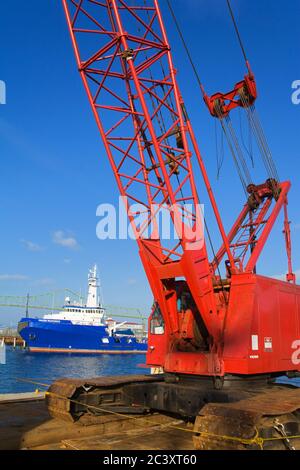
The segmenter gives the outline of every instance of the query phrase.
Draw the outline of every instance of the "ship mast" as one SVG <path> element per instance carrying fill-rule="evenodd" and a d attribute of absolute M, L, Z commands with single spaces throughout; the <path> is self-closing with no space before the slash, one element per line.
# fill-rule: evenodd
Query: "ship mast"
<path fill-rule="evenodd" d="M 95 265 L 90 271 L 89 269 L 88 282 L 88 288 L 87 303 L 87 307 L 96 308 L 98 308 L 100 303 L 99 301 L 98 290 L 99 287 L 97 273 L 97 265 Z"/>

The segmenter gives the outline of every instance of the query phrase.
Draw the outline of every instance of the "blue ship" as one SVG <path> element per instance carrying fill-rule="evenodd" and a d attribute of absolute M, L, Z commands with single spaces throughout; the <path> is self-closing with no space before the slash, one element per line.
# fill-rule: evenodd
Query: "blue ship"
<path fill-rule="evenodd" d="M 31 352 L 73 353 L 90 354 L 145 354 L 147 350 L 147 338 L 142 324 L 125 322 L 120 323 L 110 318 L 106 318 L 106 313 L 99 300 L 98 291 L 97 265 L 89 271 L 88 284 L 88 293 L 86 305 L 73 304 L 70 299 L 66 297 L 66 304 L 59 313 L 46 315 L 42 318 L 22 318 L 18 324 L 18 331 L 20 335 L 26 342 L 27 346 Z"/>

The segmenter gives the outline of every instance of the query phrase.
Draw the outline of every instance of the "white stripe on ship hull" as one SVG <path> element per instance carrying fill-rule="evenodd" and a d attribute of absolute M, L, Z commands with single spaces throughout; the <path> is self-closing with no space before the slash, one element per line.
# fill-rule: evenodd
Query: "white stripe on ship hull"
<path fill-rule="evenodd" d="M 49 353 L 53 352 L 58 353 L 72 353 L 93 354 L 146 354 L 147 351 L 131 350 L 133 351 L 124 351 L 102 350 L 91 350 L 77 349 L 49 348 L 40 348 L 30 347 L 29 350 L 31 352 L 45 352 Z"/>

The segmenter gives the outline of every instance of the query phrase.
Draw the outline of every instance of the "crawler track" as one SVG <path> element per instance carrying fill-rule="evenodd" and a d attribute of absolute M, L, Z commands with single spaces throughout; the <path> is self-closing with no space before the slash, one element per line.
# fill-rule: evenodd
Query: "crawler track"
<path fill-rule="evenodd" d="M 269 450 L 300 450 L 300 389 L 276 388 L 274 390 L 259 394 L 251 398 L 230 404 L 208 404 L 201 411 L 195 422 L 195 429 L 194 444 L 196 449 L 207 450 L 217 449 L 254 450 L 260 449 Z M 297 439 L 293 438 L 298 435 Z"/>
<path fill-rule="evenodd" d="M 219 449 L 252 450 L 262 449 L 271 450 L 283 449 L 288 450 L 300 449 L 300 390 L 281 386 L 260 384 L 259 386 L 249 383 L 248 390 L 244 389 L 231 391 L 214 391 L 213 395 L 206 381 L 183 385 L 182 383 L 169 385 L 165 376 L 125 376 L 121 377 L 108 377 L 82 380 L 70 379 L 62 379 L 55 382 L 50 388 L 46 395 L 47 406 L 51 416 L 58 419 L 71 422 L 77 421 L 83 425 L 93 425 L 109 414 L 118 416 L 147 415 L 157 411 L 173 415 L 195 424 L 193 441 L 196 449 L 207 450 Z M 197 402 L 189 404 L 188 410 L 197 408 L 197 413 L 189 415 L 182 410 L 182 388 L 189 397 L 197 397 Z M 179 403 L 178 412 L 174 414 L 174 403 Z M 163 409 L 169 402 L 170 408 Z"/>
<path fill-rule="evenodd" d="M 83 423 L 96 421 L 95 416 L 102 414 L 106 411 L 113 413 L 131 412 L 133 414 L 146 412 L 146 409 L 132 404 L 131 409 L 128 409 L 122 400 L 123 398 L 122 393 L 124 386 L 128 386 L 132 384 L 142 384 L 158 382 L 161 378 L 156 376 L 132 375 L 133 376 L 110 377 L 95 378 L 82 380 L 70 379 L 60 379 L 53 383 L 46 394 L 46 401 L 49 413 L 54 418 L 74 422 L 79 420 Z"/>

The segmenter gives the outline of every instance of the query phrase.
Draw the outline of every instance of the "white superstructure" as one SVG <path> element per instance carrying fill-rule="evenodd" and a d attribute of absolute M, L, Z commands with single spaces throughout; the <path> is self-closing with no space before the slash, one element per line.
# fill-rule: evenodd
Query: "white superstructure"
<path fill-rule="evenodd" d="M 106 325 L 105 320 L 105 310 L 102 306 L 98 293 L 99 287 L 99 283 L 97 273 L 97 267 L 96 265 L 89 271 L 88 280 L 88 292 L 86 304 L 85 306 L 72 302 L 70 298 L 65 298 L 65 305 L 62 311 L 54 314 L 48 314 L 42 317 L 46 321 L 64 321 L 62 320 L 70 321 L 74 324 L 88 325 L 97 326 Z"/>

